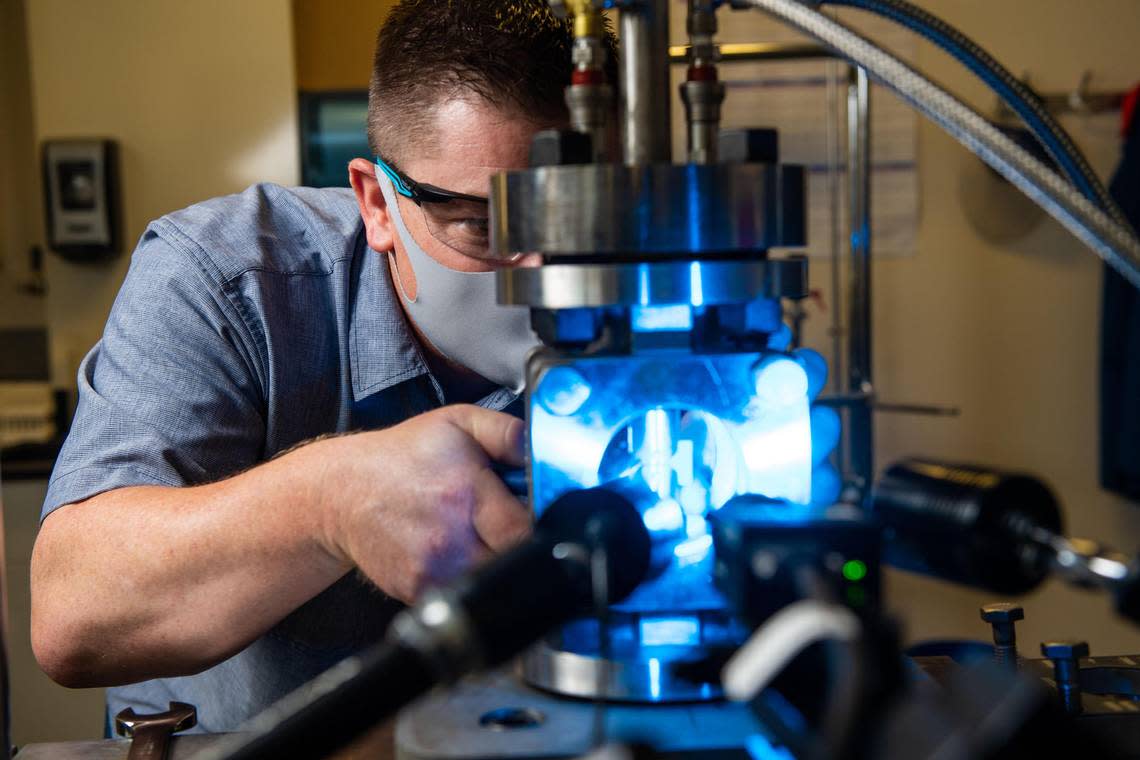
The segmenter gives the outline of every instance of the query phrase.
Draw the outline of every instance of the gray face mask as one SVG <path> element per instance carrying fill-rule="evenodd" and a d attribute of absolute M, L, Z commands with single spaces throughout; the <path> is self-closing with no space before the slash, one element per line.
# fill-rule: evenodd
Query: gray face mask
<path fill-rule="evenodd" d="M 491 381 L 518 393 L 525 386 L 525 363 L 528 353 L 540 343 L 530 326 L 529 308 L 500 305 L 496 301 L 496 272 L 461 272 L 445 267 L 424 251 L 410 235 L 401 216 L 394 187 L 388 178 L 379 172 L 377 178 L 398 235 L 406 250 L 416 279 L 416 298 L 408 298 L 397 275 L 396 287 L 409 315 L 426 339 L 443 355 Z M 395 255 L 389 252 L 394 266 Z"/>

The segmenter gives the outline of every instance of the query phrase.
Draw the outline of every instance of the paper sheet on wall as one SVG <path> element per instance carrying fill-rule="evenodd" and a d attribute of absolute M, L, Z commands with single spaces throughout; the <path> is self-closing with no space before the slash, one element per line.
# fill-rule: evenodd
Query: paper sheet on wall
<path fill-rule="evenodd" d="M 849 67 L 836 59 L 792 62 L 736 62 L 721 64 L 721 77 L 726 83 L 727 95 L 723 110 L 722 128 L 771 127 L 779 130 L 782 162 L 804 164 L 808 169 L 808 256 L 830 256 L 834 247 L 842 254 L 847 250 L 847 182 L 845 162 L 847 136 L 846 96 Z M 919 190 L 917 156 L 918 116 L 890 92 L 874 84 L 871 95 L 872 171 L 871 183 L 872 251 L 874 256 L 909 256 L 915 252 L 919 214 Z M 720 12 L 720 42 L 802 42 L 806 39 L 761 13 Z M 854 14 L 840 18 L 905 60 L 912 60 L 917 45 L 911 34 L 889 23 Z M 670 23 L 676 43 L 683 43 L 684 4 L 679 4 Z M 674 135 L 675 155 L 683 155 L 684 121 L 675 118 Z M 679 84 L 683 67 L 675 67 L 674 76 Z"/>

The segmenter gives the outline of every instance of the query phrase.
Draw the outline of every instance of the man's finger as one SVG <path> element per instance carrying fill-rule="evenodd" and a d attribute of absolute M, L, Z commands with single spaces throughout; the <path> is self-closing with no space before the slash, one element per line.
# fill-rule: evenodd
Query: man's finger
<path fill-rule="evenodd" d="M 521 467 L 525 461 L 524 425 L 521 419 L 505 413 L 494 411 L 473 405 L 459 405 L 444 408 L 450 422 L 472 437 L 491 458 L 497 461 Z"/>
<path fill-rule="evenodd" d="M 489 469 L 483 469 L 476 478 L 475 485 L 476 503 L 472 519 L 476 532 L 482 541 L 494 551 L 499 552 L 517 544 L 532 532 L 532 522 L 530 512 L 520 500 L 510 493 L 497 475 Z"/>

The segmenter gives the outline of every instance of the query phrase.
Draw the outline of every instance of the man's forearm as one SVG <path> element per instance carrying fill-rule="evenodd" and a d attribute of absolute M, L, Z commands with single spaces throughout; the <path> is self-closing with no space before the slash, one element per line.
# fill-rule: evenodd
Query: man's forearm
<path fill-rule="evenodd" d="M 336 457 L 325 442 L 318 442 L 216 484 L 183 488 L 144 486 L 118 489 L 59 509 L 44 520 L 32 558 L 32 641 L 39 663 L 56 680 L 68 686 L 109 685 L 200 671 L 232 655 L 348 571 L 352 565 L 329 548 L 326 504 L 334 493 Z"/>

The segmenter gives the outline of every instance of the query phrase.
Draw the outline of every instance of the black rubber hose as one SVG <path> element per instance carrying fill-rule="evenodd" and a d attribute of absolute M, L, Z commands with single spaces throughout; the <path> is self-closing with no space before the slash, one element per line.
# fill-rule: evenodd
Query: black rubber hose
<path fill-rule="evenodd" d="M 1104 210 L 1118 222 L 1130 228 L 1125 218 L 1079 149 L 1033 91 L 972 40 L 938 17 L 906 0 L 821 0 L 821 4 L 852 7 L 890 19 L 924 37 L 961 62 L 981 79 L 1019 116 L 1072 183 L 1084 196 Z"/>

